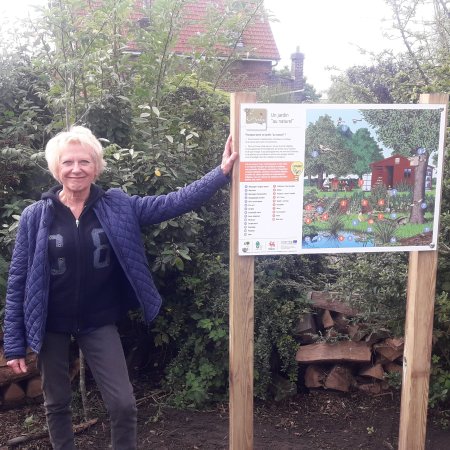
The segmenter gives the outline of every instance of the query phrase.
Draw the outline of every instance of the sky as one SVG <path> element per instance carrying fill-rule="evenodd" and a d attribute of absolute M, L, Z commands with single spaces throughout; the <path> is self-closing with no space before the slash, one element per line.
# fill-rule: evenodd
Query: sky
<path fill-rule="evenodd" d="M 367 64 L 369 60 L 369 54 L 361 54 L 360 49 L 377 52 L 386 49 L 403 50 L 400 39 L 388 39 L 383 35 L 391 26 L 391 10 L 382 0 L 265 0 L 265 6 L 279 22 L 272 22 L 271 27 L 282 59 L 279 63 L 279 67 L 290 66 L 290 55 L 295 52 L 297 47 L 305 55 L 304 66 L 304 73 L 307 78 L 307 82 L 311 84 L 319 91 L 327 89 L 331 82 L 330 78 L 332 74 L 337 75 L 338 71 L 329 71 L 325 68 L 332 66 L 342 70 L 356 64 Z"/>
<path fill-rule="evenodd" d="M 319 93 L 330 87 L 332 74 L 339 74 L 336 70 L 330 71 L 325 68 L 333 66 L 342 71 L 355 64 L 366 64 L 370 61 L 368 54 L 362 55 L 359 49 L 378 52 L 384 49 L 404 50 L 399 38 L 387 39 L 384 34 L 391 26 L 391 11 L 384 0 L 264 0 L 266 9 L 279 21 L 271 23 L 273 32 L 281 57 L 278 67 L 290 66 L 290 55 L 298 49 L 305 55 L 304 72 L 308 82 L 314 86 Z M 14 0 L 10 2 L 0 0 L 0 15 L 4 11 L 19 11 L 23 14 L 29 4 L 42 3 L 46 0 Z"/>

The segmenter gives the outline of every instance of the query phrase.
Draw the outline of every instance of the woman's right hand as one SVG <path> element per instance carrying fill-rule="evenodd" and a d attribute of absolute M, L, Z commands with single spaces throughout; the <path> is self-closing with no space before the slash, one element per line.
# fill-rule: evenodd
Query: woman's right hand
<path fill-rule="evenodd" d="M 25 373 L 27 372 L 27 368 L 25 360 L 25 358 L 20 358 L 18 359 L 14 359 L 7 362 L 7 365 L 12 369 L 15 374 L 20 374 Z"/>
<path fill-rule="evenodd" d="M 232 136 L 230 134 L 227 139 L 222 157 L 222 161 L 221 166 L 224 175 L 228 175 L 231 171 L 233 167 L 234 163 L 238 157 L 238 153 L 233 150 Z"/>

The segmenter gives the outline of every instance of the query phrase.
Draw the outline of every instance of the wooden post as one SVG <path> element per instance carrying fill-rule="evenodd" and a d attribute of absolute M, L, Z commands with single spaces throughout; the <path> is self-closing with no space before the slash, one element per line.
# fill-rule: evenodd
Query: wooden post
<path fill-rule="evenodd" d="M 238 256 L 239 200 L 239 164 L 236 163 L 233 170 L 232 177 L 230 207 L 230 315 L 229 338 L 230 342 L 229 355 L 229 405 L 230 425 L 229 448 L 233 450 L 249 450 L 253 448 L 253 359 L 254 337 L 254 256 Z M 231 127 L 234 149 L 239 152 L 240 140 L 239 132 L 240 126 L 240 103 L 255 103 L 257 96 L 253 93 L 236 93 L 231 95 Z"/>
<path fill-rule="evenodd" d="M 409 253 L 409 264 L 407 294 L 407 303 L 405 333 L 405 342 L 403 364 L 403 378 L 401 398 L 399 441 L 399 450 L 421 450 L 425 448 L 431 356 L 436 276 L 437 266 L 437 251 L 426 251 L 420 252 L 414 251 Z M 420 96 L 420 103 L 437 104 L 448 104 L 448 94 L 428 94 Z"/>

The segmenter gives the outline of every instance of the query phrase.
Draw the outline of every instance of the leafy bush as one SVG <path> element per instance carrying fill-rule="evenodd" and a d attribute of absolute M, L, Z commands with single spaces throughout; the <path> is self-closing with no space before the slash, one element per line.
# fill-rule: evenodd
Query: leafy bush
<path fill-rule="evenodd" d="M 268 398 L 278 374 L 294 383 L 297 381 L 298 367 L 295 357 L 298 345 L 294 337 L 294 330 L 302 313 L 309 310 L 310 306 L 306 300 L 306 293 L 310 290 L 319 290 L 323 288 L 327 270 L 323 264 L 324 260 L 321 256 L 284 256 L 258 257 L 255 263 L 255 318 L 254 359 L 255 381 L 254 394 L 260 398 Z"/>
<path fill-rule="evenodd" d="M 339 291 L 357 309 L 362 313 L 359 320 L 368 325 L 371 330 L 388 329 L 394 336 L 403 335 L 405 311 L 407 268 L 407 255 L 400 253 L 370 253 L 366 254 L 342 255 L 329 258 L 336 273 L 336 279 L 330 283 L 329 289 Z"/>
<path fill-rule="evenodd" d="M 223 400 L 227 392 L 228 366 L 228 303 L 227 288 L 228 284 L 227 267 L 221 255 L 196 254 L 193 263 L 193 267 L 186 268 L 185 276 L 179 282 L 179 289 L 170 295 L 167 288 L 162 291 L 171 296 L 165 298 L 164 312 L 155 320 L 151 331 L 158 333 L 167 344 L 167 350 L 172 351 L 174 357 L 167 366 L 164 387 L 172 392 L 172 402 L 178 406 L 196 406 L 216 400 Z"/>
<path fill-rule="evenodd" d="M 377 205 L 380 200 L 384 201 L 387 197 L 387 188 L 383 184 L 373 185 L 371 192 L 370 193 L 370 200 L 371 204 L 376 205 Z"/>

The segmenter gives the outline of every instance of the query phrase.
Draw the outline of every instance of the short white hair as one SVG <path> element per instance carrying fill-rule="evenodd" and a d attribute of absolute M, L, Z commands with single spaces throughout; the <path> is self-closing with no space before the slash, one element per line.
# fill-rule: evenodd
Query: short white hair
<path fill-rule="evenodd" d="M 58 170 L 61 151 L 68 145 L 73 143 L 78 144 L 83 148 L 88 149 L 92 154 L 92 155 L 96 169 L 97 178 L 102 173 L 106 166 L 106 162 L 103 158 L 103 148 L 100 142 L 88 128 L 81 126 L 72 126 L 69 131 L 61 132 L 48 141 L 45 150 L 45 156 L 49 170 L 54 178 L 59 182 L 61 182 L 58 176 L 59 170 Z"/>

